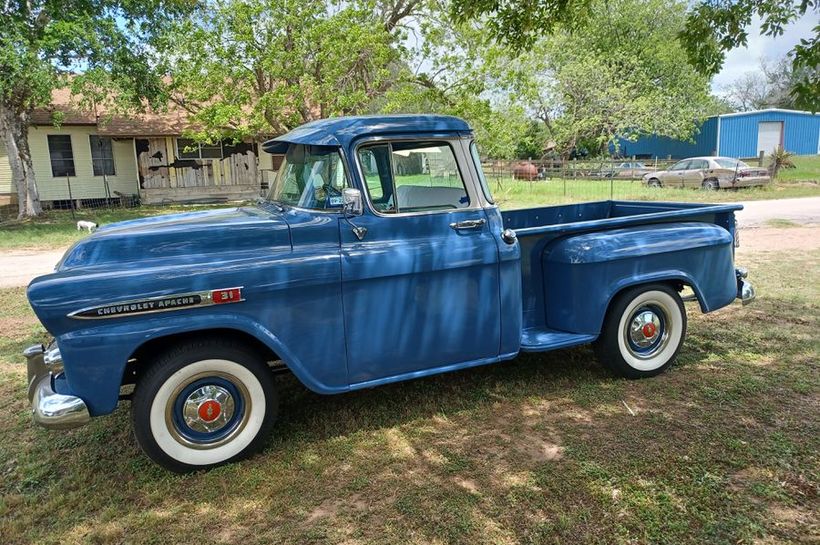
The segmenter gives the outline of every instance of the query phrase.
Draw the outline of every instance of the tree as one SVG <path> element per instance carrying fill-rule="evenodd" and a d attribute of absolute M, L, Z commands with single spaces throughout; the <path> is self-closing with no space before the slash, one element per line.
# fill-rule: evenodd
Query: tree
<path fill-rule="evenodd" d="M 709 93 L 708 80 L 687 64 L 679 62 L 684 53 L 674 34 L 684 26 L 685 5 L 664 0 L 612 0 L 590 4 L 585 16 L 589 25 L 584 33 L 576 33 L 562 26 L 555 27 L 551 36 L 536 40 L 527 50 L 513 58 L 500 58 L 496 64 L 500 83 L 514 96 L 528 105 L 534 116 L 541 120 L 563 153 L 568 154 L 581 142 L 592 144 L 595 151 L 603 152 L 623 139 L 633 139 L 642 134 L 653 134 L 675 138 L 689 138 L 702 118 L 712 113 L 714 102 Z"/>
<path fill-rule="evenodd" d="M 786 56 L 777 60 L 761 59 L 759 69 L 742 75 L 726 86 L 721 90 L 723 95 L 736 111 L 747 111 L 768 108 L 781 108 L 792 109 L 797 107 L 792 91 L 799 83 L 801 79 L 801 74 L 794 72 L 792 60 Z"/>
<path fill-rule="evenodd" d="M 169 93 L 172 101 L 187 110 L 198 127 L 189 134 L 198 140 L 239 139 L 259 139 L 282 133 L 317 118 L 361 113 L 400 78 L 403 70 L 400 60 L 404 36 L 402 24 L 415 14 L 422 0 L 394 0 L 377 3 L 365 0 L 340 3 L 334 1 L 296 2 L 289 0 L 227 0 L 199 11 L 167 32 L 162 44 L 163 68 L 170 76 Z"/>
<path fill-rule="evenodd" d="M 192 6 L 192 0 L 152 0 L 141 2 L 105 0 L 12 0 L 4 2 L 0 8 L 3 23 L 0 27 L 0 138 L 5 146 L 18 193 L 20 218 L 39 215 L 41 209 L 28 141 L 32 110 L 50 103 L 52 89 L 69 83 L 79 92 L 86 90 L 92 97 L 95 88 L 105 87 L 109 95 L 113 93 L 120 105 L 140 108 L 145 105 L 144 99 L 156 101 L 161 89 L 157 77 L 151 69 L 148 52 L 156 31 Z M 71 79 L 71 72 L 82 69 L 85 75 Z"/>
<path fill-rule="evenodd" d="M 677 35 L 689 61 L 703 74 L 710 77 L 720 72 L 727 50 L 747 44 L 748 35 L 746 29 L 756 15 L 762 19 L 761 33 L 768 36 L 781 36 L 787 24 L 808 13 L 817 12 L 820 3 L 816 0 L 737 0 L 730 2 L 716 2 L 709 0 L 702 0 L 688 9 L 686 25 Z M 522 51 L 531 46 L 539 36 L 549 35 L 558 29 L 582 34 L 594 27 L 589 17 L 597 0 L 452 0 L 452 12 L 458 21 L 486 21 L 489 32 L 499 41 Z M 797 106 L 817 111 L 820 107 L 820 25 L 816 25 L 812 38 L 800 40 L 791 53 L 793 70 L 801 76 L 791 91 Z M 659 6 L 661 14 L 666 10 L 666 6 Z"/>

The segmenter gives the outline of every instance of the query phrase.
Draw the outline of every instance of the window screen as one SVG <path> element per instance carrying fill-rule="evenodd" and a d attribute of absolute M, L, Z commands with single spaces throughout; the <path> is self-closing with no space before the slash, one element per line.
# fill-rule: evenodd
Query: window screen
<path fill-rule="evenodd" d="M 115 175 L 112 138 L 106 137 L 101 137 L 94 134 L 89 136 L 91 150 L 93 174 L 94 176 L 111 175 Z"/>
<path fill-rule="evenodd" d="M 57 177 L 76 176 L 71 139 L 70 135 L 48 135 L 48 144 L 52 173 L 52 177 Z"/>

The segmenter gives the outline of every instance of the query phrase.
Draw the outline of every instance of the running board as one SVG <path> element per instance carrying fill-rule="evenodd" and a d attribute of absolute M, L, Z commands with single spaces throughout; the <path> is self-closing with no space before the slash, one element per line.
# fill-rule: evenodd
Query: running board
<path fill-rule="evenodd" d="M 524 330 L 521 337 L 521 351 L 530 352 L 537 352 L 591 343 L 597 338 L 597 335 L 571 333 L 547 329 L 537 329 L 533 328 Z"/>

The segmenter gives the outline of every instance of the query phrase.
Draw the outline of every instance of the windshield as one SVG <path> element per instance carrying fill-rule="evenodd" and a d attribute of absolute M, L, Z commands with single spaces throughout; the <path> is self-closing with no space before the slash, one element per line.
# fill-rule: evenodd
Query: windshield
<path fill-rule="evenodd" d="M 309 209 L 327 210 L 341 209 L 343 205 L 342 191 L 347 186 L 347 179 L 342 159 L 337 147 L 314 146 L 294 144 L 290 145 L 268 195 L 267 200 L 291 206 Z"/>
<path fill-rule="evenodd" d="M 735 159 L 729 158 L 717 158 L 713 160 L 721 167 L 730 169 L 743 168 L 748 168 L 748 165 L 741 161 Z"/>

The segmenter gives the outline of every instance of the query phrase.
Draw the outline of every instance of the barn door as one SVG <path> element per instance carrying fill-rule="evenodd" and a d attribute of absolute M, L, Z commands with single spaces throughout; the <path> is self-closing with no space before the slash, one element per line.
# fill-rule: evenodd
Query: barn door
<path fill-rule="evenodd" d="M 771 154 L 775 149 L 783 145 L 783 122 L 760 122 L 758 126 L 758 143 L 757 150 L 758 156 L 762 151 L 767 155 Z"/>

